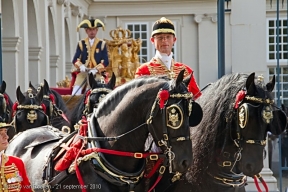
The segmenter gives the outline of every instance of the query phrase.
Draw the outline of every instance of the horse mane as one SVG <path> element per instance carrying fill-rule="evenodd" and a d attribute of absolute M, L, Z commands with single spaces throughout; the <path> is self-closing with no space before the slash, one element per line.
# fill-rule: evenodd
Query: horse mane
<path fill-rule="evenodd" d="M 193 157 L 192 169 L 186 174 L 188 181 L 195 183 L 205 183 L 203 175 L 204 175 L 208 167 L 209 163 L 214 160 L 215 156 L 218 151 L 215 150 L 218 148 L 223 148 L 230 133 L 228 130 L 229 126 L 226 126 L 226 117 L 231 117 L 235 101 L 236 95 L 241 89 L 245 88 L 246 79 L 249 75 L 237 73 L 233 74 L 226 75 L 221 78 L 214 83 L 207 87 L 202 93 L 202 95 L 197 101 L 201 106 L 203 110 L 203 118 L 200 124 L 196 127 L 192 129 Z"/>
<path fill-rule="evenodd" d="M 100 102 L 96 111 L 97 116 L 102 114 L 103 113 L 108 111 L 109 113 L 114 110 L 113 109 L 117 107 L 117 106 L 123 98 L 130 90 L 140 87 L 144 85 L 158 82 L 160 83 L 159 87 L 166 82 L 170 80 L 166 75 L 152 76 L 148 76 L 144 75 L 130 81 L 116 88 L 104 98 L 101 103 Z M 105 109 L 106 110 L 101 110 L 101 109 Z M 163 82 L 164 83 L 161 83 L 159 82 Z"/>
<path fill-rule="evenodd" d="M 68 110 L 68 109 L 61 95 L 56 91 L 52 89 L 50 89 L 50 90 L 54 96 L 55 98 L 56 106 L 63 111 L 64 114 L 67 114 Z"/>
<path fill-rule="evenodd" d="M 85 108 L 84 100 L 86 99 L 86 94 L 88 90 L 87 90 L 78 101 L 76 105 L 73 108 L 73 110 L 68 112 L 68 114 L 70 121 L 71 126 L 74 126 L 77 122 L 78 124 L 77 120 L 80 116 L 81 118 L 83 114 L 83 112 Z"/>

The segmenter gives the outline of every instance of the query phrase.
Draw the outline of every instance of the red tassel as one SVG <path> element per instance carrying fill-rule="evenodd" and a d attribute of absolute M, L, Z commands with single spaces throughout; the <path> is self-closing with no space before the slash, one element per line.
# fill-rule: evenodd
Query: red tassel
<path fill-rule="evenodd" d="M 10 103 L 9 102 L 9 98 L 7 94 L 4 94 L 4 97 L 6 101 L 6 104 L 9 105 Z"/>
<path fill-rule="evenodd" d="M 89 96 L 91 94 L 91 90 L 88 90 L 86 93 L 85 100 L 85 104 L 89 103 L 88 102 Z"/>
<path fill-rule="evenodd" d="M 80 149 L 79 148 L 75 148 L 73 145 L 65 154 L 57 163 L 58 164 L 56 164 L 54 169 L 57 171 L 62 171 L 69 168 L 69 167 L 75 159 Z"/>
<path fill-rule="evenodd" d="M 238 92 L 236 96 L 234 108 L 237 109 L 238 109 L 239 105 L 240 102 L 244 99 L 246 95 L 246 91 L 242 90 Z"/>
<path fill-rule="evenodd" d="M 46 115 L 46 106 L 42 103 L 41 105 L 42 109 Z"/>
<path fill-rule="evenodd" d="M 69 167 L 75 159 L 79 157 L 80 151 L 83 147 L 83 140 L 79 138 L 75 141 L 75 142 L 71 144 L 71 146 L 67 151 L 63 157 L 57 162 L 54 168 L 57 171 L 62 171 L 69 168 Z M 87 132 L 88 126 L 86 118 L 83 118 L 81 121 L 82 124 L 79 130 L 78 135 L 85 136 L 87 135 Z M 77 135 L 76 136 L 77 138 Z"/>
<path fill-rule="evenodd" d="M 16 111 L 18 106 L 18 102 L 15 102 L 12 107 L 12 110 L 15 111 Z"/>
<path fill-rule="evenodd" d="M 55 104 L 55 98 L 53 94 L 50 94 L 49 97 L 53 104 Z"/>
<path fill-rule="evenodd" d="M 160 99 L 159 103 L 160 107 L 160 109 L 163 109 L 166 101 L 167 101 L 170 95 L 169 96 L 169 91 L 167 90 L 161 90 L 158 95 L 159 99 Z"/>

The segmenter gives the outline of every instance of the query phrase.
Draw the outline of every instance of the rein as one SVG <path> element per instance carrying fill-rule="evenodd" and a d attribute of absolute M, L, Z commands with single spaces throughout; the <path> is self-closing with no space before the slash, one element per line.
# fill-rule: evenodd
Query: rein
<path fill-rule="evenodd" d="M 228 161 L 224 160 L 225 161 L 218 161 L 218 166 L 223 167 L 231 167 L 230 170 L 231 174 L 224 173 L 225 175 L 220 174 L 220 176 L 216 176 L 209 173 L 207 173 L 215 179 L 215 180 L 219 181 L 225 185 L 235 187 L 233 188 L 238 188 L 245 185 L 247 180 L 245 175 L 238 174 L 233 171 L 235 167 L 237 162 L 241 160 L 242 156 L 241 154 L 242 148 L 242 143 L 251 144 L 265 146 L 266 144 L 266 140 L 250 140 L 252 139 L 244 140 L 241 136 L 241 129 L 245 128 L 247 121 L 248 105 L 242 101 L 244 100 L 253 102 L 270 106 L 274 104 L 274 101 L 270 99 L 265 99 L 247 95 L 245 90 L 240 90 L 236 96 L 236 100 L 235 102 L 233 114 L 237 113 L 236 117 L 237 124 L 236 133 L 237 137 L 235 140 L 231 137 L 234 143 L 238 150 L 233 156 L 233 160 L 230 159 L 231 154 L 228 152 L 223 152 L 223 157 L 228 159 Z M 268 187 L 261 175 L 258 174 L 253 177 L 254 178 L 254 182 L 257 188 L 258 192 L 262 192 L 257 181 L 257 177 L 261 182 L 267 192 L 268 192 Z M 267 111 L 263 118 L 265 122 L 269 122 L 273 116 L 269 115 L 273 112 Z M 232 114 L 231 116 L 225 119 L 227 123 L 232 121 Z M 235 175 L 238 176 L 239 177 L 235 177 Z M 234 163 L 231 162 L 234 160 Z M 231 127 L 230 130 L 231 132 Z"/>
<path fill-rule="evenodd" d="M 140 173 L 140 175 L 131 177 L 131 174 L 126 176 L 124 175 L 117 174 L 116 168 L 109 166 L 103 164 L 109 162 L 105 162 L 105 158 L 100 158 L 100 153 L 104 153 L 113 155 L 124 156 L 130 157 L 138 159 L 144 159 L 148 158 L 151 160 L 157 160 L 156 166 L 152 170 L 147 176 L 151 177 L 155 173 L 160 165 L 159 174 L 157 179 L 153 186 L 149 190 L 149 192 L 155 187 L 162 177 L 165 171 L 167 162 L 169 162 L 169 172 L 172 173 L 172 162 L 176 156 L 172 150 L 172 146 L 170 146 L 169 140 L 167 128 L 168 125 L 165 124 L 166 120 L 166 114 L 164 111 L 162 117 L 164 123 L 163 128 L 163 138 L 159 139 L 156 134 L 155 130 L 153 126 L 153 119 L 160 109 L 166 109 L 166 105 L 169 98 L 174 98 L 181 99 L 179 103 L 184 99 L 188 100 L 192 98 L 192 93 L 179 94 L 170 94 L 168 90 L 160 89 L 153 104 L 151 109 L 150 114 L 146 122 L 127 132 L 115 137 L 88 137 L 86 133 L 89 126 L 93 126 L 91 122 L 93 119 L 89 118 L 88 121 L 82 119 L 82 124 L 80 127 L 79 132 L 77 136 L 78 140 L 76 144 L 72 144 L 72 147 L 67 147 L 66 155 L 70 153 L 70 157 L 65 157 L 56 164 L 55 169 L 59 171 L 65 170 L 69 164 L 66 159 L 71 162 L 74 160 L 74 165 L 70 165 L 69 172 L 76 170 L 77 175 L 80 185 L 84 187 L 83 179 L 78 169 L 78 165 L 82 160 L 94 158 L 97 162 L 101 169 L 110 175 L 111 177 L 129 185 L 130 191 L 133 191 L 136 183 L 138 183 L 144 172 Z M 90 141 L 116 141 L 122 137 L 138 129 L 144 125 L 148 125 L 148 130 L 152 135 L 154 141 L 157 141 L 158 146 L 165 146 L 166 150 L 165 150 L 164 154 L 153 153 L 149 153 L 129 152 L 104 149 L 100 147 L 94 147 L 83 150 L 83 145 Z M 173 138 L 170 141 L 170 142 L 190 140 L 190 135 Z M 172 128 L 176 129 L 181 128 L 173 124 L 177 124 L 179 120 L 173 120 Z M 189 115 L 190 115 L 192 108 L 192 100 L 188 105 Z M 73 150 L 73 146 L 76 147 L 72 156 L 69 151 Z M 172 107 L 176 108 L 178 104 L 173 104 L 168 107 Z M 95 110 L 91 117 L 94 117 Z M 159 103 L 159 108 L 155 106 Z M 101 176 L 101 172 L 100 174 L 97 170 L 96 172 Z M 181 113 L 183 113 L 179 107 L 178 107 Z M 87 190 L 82 188 L 83 192 Z M 79 152 L 75 153 L 75 150 Z M 93 128 L 90 127 L 89 130 Z M 65 165 L 63 163 L 66 161 Z"/>
<path fill-rule="evenodd" d="M 55 102 L 55 98 L 53 94 L 52 93 L 48 95 L 44 95 L 43 97 L 44 99 L 48 99 L 50 103 L 50 110 L 51 110 L 49 115 L 50 117 L 50 119 L 53 115 L 54 114 L 57 118 L 57 116 L 61 116 L 66 122 L 70 123 L 67 117 L 64 112 L 57 107 Z"/>
<path fill-rule="evenodd" d="M 258 192 L 262 192 L 261 188 L 259 186 L 257 178 L 258 179 L 259 179 L 263 185 L 265 189 L 266 192 L 269 192 L 268 187 L 262 176 L 259 174 L 258 174 L 253 177 L 254 181 L 255 184 L 258 191 Z"/>

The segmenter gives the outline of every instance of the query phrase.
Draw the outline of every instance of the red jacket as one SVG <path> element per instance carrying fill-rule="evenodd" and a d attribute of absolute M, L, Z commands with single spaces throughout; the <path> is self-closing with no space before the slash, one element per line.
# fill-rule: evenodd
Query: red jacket
<path fill-rule="evenodd" d="M 1 190 L 0 191 L 9 192 L 19 192 L 17 191 L 26 192 L 32 192 L 33 190 L 29 180 L 27 176 L 25 167 L 23 162 L 20 158 L 12 156 L 8 156 L 4 154 L 2 154 L 1 165 L 1 181 L 0 186 Z"/>
<path fill-rule="evenodd" d="M 184 78 L 190 75 L 193 71 L 191 68 L 186 65 L 182 63 L 176 62 L 172 60 L 171 70 L 167 69 L 167 67 L 163 64 L 161 60 L 156 58 L 151 58 L 150 62 L 142 64 L 136 71 L 135 76 L 136 77 L 138 77 L 144 75 L 167 75 L 167 73 L 170 78 L 176 78 L 181 70 L 185 69 Z M 190 82 L 188 86 L 188 90 L 193 93 L 195 101 L 198 97 L 200 97 L 202 93 L 200 91 L 193 74 Z"/>

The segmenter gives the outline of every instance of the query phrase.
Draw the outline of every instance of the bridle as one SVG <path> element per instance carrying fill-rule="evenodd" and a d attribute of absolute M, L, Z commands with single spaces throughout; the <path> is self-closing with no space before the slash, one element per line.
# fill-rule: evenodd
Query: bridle
<path fill-rule="evenodd" d="M 147 175 L 153 175 L 159 167 L 159 175 L 157 180 L 153 187 L 159 182 L 166 169 L 167 163 L 169 163 L 169 170 L 172 174 L 172 162 L 174 159 L 175 155 L 172 149 L 171 143 L 190 140 L 190 134 L 171 138 L 168 133 L 168 127 L 174 129 L 178 129 L 182 126 L 185 113 L 183 112 L 183 108 L 179 105 L 183 100 L 187 100 L 187 110 L 190 116 L 192 109 L 192 93 L 182 93 L 170 94 L 168 90 L 164 88 L 160 89 L 155 99 L 151 108 L 150 114 L 146 122 L 127 132 L 115 137 L 97 137 L 96 129 L 94 126 L 93 120 L 95 115 L 95 109 L 94 112 L 87 121 L 88 125 L 86 131 L 80 131 L 83 133 L 87 132 L 87 135 L 77 135 L 82 144 L 78 154 L 75 158 L 75 163 L 70 166 L 69 172 L 77 171 L 77 165 L 83 161 L 94 159 L 97 161 L 97 169 L 93 169 L 101 176 L 103 171 L 109 174 L 108 182 L 113 183 L 119 186 L 129 186 L 129 190 L 132 191 L 137 183 L 138 183 L 143 176 L 145 164 L 142 167 L 137 173 L 125 173 L 119 170 L 108 162 L 102 154 L 109 154 L 121 156 L 125 156 L 138 159 L 143 159 L 148 158 L 157 161 L 157 168 L 155 168 Z M 142 127 L 143 125 L 148 125 L 148 130 L 152 135 L 155 142 L 161 147 L 165 147 L 164 154 L 145 152 L 130 152 L 110 150 L 101 147 L 99 141 L 115 141 Z M 153 122 L 155 115 L 161 111 L 163 122 L 162 137 L 157 136 Z M 170 98 L 175 99 L 180 99 L 179 102 L 166 106 Z M 90 141 L 91 148 L 83 150 L 84 145 Z M 77 177 L 80 184 L 85 185 L 79 181 L 84 181 L 78 172 Z M 176 177 L 180 177 L 178 173 L 175 173 Z M 103 170 L 99 172 L 99 166 Z M 80 126 L 80 130 L 84 127 Z"/>
<path fill-rule="evenodd" d="M 91 104 L 90 97 L 96 94 L 101 94 L 98 99 L 97 104 L 96 102 L 92 108 L 97 108 L 99 104 L 104 98 L 107 94 L 111 92 L 112 90 L 108 88 L 95 88 L 93 89 L 91 91 L 91 89 L 87 91 L 85 97 L 84 101 L 85 107 L 83 113 L 83 115 L 88 116 L 88 114 L 92 113 L 92 111 L 90 111 L 91 107 Z"/>
<path fill-rule="evenodd" d="M 208 174 L 214 178 L 216 183 L 221 184 L 225 186 L 230 186 L 235 188 L 239 188 L 245 185 L 247 180 L 247 176 L 242 174 L 238 174 L 234 172 L 235 167 L 237 162 L 241 161 L 242 155 L 241 153 L 243 149 L 243 144 L 259 145 L 264 147 L 266 144 L 266 140 L 245 139 L 241 133 L 241 130 L 246 128 L 246 126 L 249 120 L 249 109 L 258 108 L 264 106 L 261 112 L 262 120 L 267 124 L 271 123 L 273 119 L 273 111 L 272 106 L 274 106 L 274 100 L 267 98 L 262 98 L 254 96 L 247 95 L 246 90 L 242 90 L 237 93 L 236 100 L 233 111 L 226 119 L 227 126 L 231 125 L 232 119 L 236 120 L 236 139 L 232 133 L 232 128 L 230 127 L 230 136 L 233 141 L 236 148 L 236 152 L 233 156 L 230 152 L 225 151 L 221 153 L 217 163 L 220 168 L 227 170 L 226 168 L 230 168 L 230 173 L 220 173 L 216 176 L 210 173 Z M 255 177 L 259 178 L 266 189 L 266 184 L 259 173 Z M 258 105 L 252 105 L 254 104 L 260 104 Z"/>
<path fill-rule="evenodd" d="M 37 112 L 39 112 L 46 116 L 47 122 L 47 124 L 50 124 L 49 117 L 46 113 L 46 107 L 43 103 L 39 104 L 40 105 L 35 104 L 35 98 L 31 91 L 29 89 L 28 91 L 28 96 L 30 99 L 30 104 L 26 105 L 22 105 L 17 102 L 19 101 L 17 101 L 14 103 L 12 108 L 13 112 L 13 121 L 15 129 L 17 132 L 16 118 L 18 113 L 22 112 L 23 110 L 27 110 L 29 111 L 27 114 L 26 118 L 28 122 L 32 124 L 36 119 L 37 121 L 38 117 Z"/>

